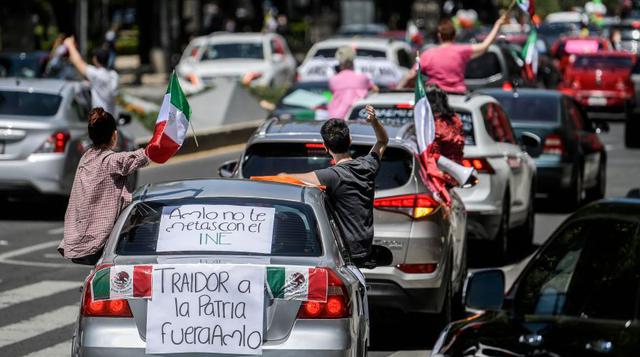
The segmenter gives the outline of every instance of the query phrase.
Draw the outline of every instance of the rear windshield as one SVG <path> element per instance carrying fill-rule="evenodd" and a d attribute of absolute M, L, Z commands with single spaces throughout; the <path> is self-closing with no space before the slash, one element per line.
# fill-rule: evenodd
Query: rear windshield
<path fill-rule="evenodd" d="M 129 215 L 119 235 L 116 251 L 117 255 L 161 255 L 230 254 L 284 256 L 321 256 L 322 248 L 313 211 L 309 205 L 296 202 L 263 199 L 243 198 L 222 198 L 190 199 L 145 202 L 136 204 Z M 257 230 L 263 229 L 263 234 L 272 235 L 270 253 L 266 253 L 231 251 L 229 241 L 234 238 L 238 244 L 243 244 L 242 240 Z M 256 225 L 251 226 L 252 222 L 262 222 L 265 216 L 258 217 L 254 212 L 252 217 L 246 211 L 241 218 L 239 213 L 244 209 L 265 209 L 271 212 L 272 231 Z M 171 224 L 172 229 L 167 229 L 167 210 L 181 209 L 180 213 L 191 221 L 198 221 L 187 229 L 187 225 Z M 217 215 L 210 213 L 218 211 Z"/>
<path fill-rule="evenodd" d="M 243 165 L 243 176 L 248 178 L 252 176 L 273 175 L 284 172 L 306 172 L 329 167 L 332 159 L 320 144 L 314 143 L 262 143 L 253 145 L 247 150 Z M 413 157 L 411 153 L 401 148 L 390 147 L 386 149 L 383 156 L 380 170 L 376 178 L 376 189 L 389 189 L 402 186 L 408 182 L 412 173 Z M 359 157 L 367 154 L 372 147 L 366 146 L 353 145 L 351 151 L 352 157 Z"/>
<path fill-rule="evenodd" d="M 630 69 L 633 64 L 631 57 L 612 57 L 590 56 L 580 56 L 575 59 L 574 66 L 575 68 L 590 69 L 600 68 L 619 69 Z"/>
<path fill-rule="evenodd" d="M 375 105 L 376 110 L 376 114 L 380 121 L 385 125 L 400 126 L 410 121 L 414 121 L 413 106 L 397 105 Z M 459 111 L 457 113 L 463 124 L 463 130 L 466 145 L 475 145 L 475 140 L 473 132 L 473 123 L 471 113 Z M 367 115 L 366 110 L 364 106 L 357 106 L 353 108 L 349 117 L 349 120 L 366 119 Z"/>
<path fill-rule="evenodd" d="M 511 121 L 516 122 L 523 122 L 534 123 L 538 122 L 545 123 L 556 123 L 560 121 L 561 113 L 560 99 L 554 96 L 525 96 L 521 95 L 517 97 L 510 93 L 503 95 L 491 95 L 499 101 L 499 102 L 508 115 Z M 522 108 L 527 108 L 527 110 L 522 110 Z"/>
<path fill-rule="evenodd" d="M 61 96 L 54 94 L 31 93 L 27 92 L 0 91 L 0 115 L 34 116 L 52 116 L 56 114 L 62 100 Z"/>
<path fill-rule="evenodd" d="M 384 51 L 368 49 L 356 49 L 356 57 L 367 57 L 382 58 L 386 58 L 386 52 Z M 335 53 L 336 55 L 337 48 L 325 48 L 317 50 L 313 57 L 335 58 Z"/>
<path fill-rule="evenodd" d="M 466 68 L 465 73 L 465 79 L 481 79 L 490 77 L 494 75 L 502 73 L 500 63 L 498 57 L 494 52 L 488 52 L 476 58 L 469 61 Z"/>
<path fill-rule="evenodd" d="M 238 59 L 242 58 L 247 59 L 263 59 L 264 56 L 262 43 L 258 42 L 254 43 L 224 43 L 210 44 L 205 48 L 200 60 L 202 61 L 209 60 L 232 59 Z"/>

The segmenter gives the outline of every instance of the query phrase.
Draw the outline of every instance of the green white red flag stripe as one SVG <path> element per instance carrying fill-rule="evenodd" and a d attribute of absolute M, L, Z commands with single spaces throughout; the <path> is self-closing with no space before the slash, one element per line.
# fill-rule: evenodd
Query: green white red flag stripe
<path fill-rule="evenodd" d="M 530 17 L 535 15 L 535 0 L 516 0 L 518 6 L 525 12 L 529 13 Z"/>
<path fill-rule="evenodd" d="M 153 265 L 118 265 L 98 270 L 94 275 L 91 282 L 92 297 L 94 301 L 99 300 L 128 299 L 135 298 L 151 298 L 152 286 L 152 275 Z"/>
<path fill-rule="evenodd" d="M 176 153 L 182 145 L 185 139 L 191 115 L 191 109 L 185 96 L 179 84 L 175 71 L 171 76 L 161 107 L 156 123 L 153 136 L 146 148 L 146 155 L 153 161 L 157 163 L 164 163 Z"/>
<path fill-rule="evenodd" d="M 322 268 L 290 266 L 282 267 L 267 267 L 267 286 L 272 297 L 276 299 L 327 302 L 328 278 L 328 271 Z"/>
<path fill-rule="evenodd" d="M 525 70 L 530 79 L 535 79 L 537 75 L 538 69 L 538 53 L 536 44 L 537 42 L 537 32 L 535 28 L 531 28 L 529 35 L 525 44 L 522 51 L 522 57 L 525 63 Z"/>

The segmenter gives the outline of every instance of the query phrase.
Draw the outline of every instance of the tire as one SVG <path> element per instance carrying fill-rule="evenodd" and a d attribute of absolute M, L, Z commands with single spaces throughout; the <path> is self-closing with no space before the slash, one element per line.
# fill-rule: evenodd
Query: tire
<path fill-rule="evenodd" d="M 513 233 L 511 237 L 513 242 L 513 238 L 515 238 L 518 244 L 518 253 L 524 252 L 532 246 L 534 237 L 535 225 L 535 192 L 532 190 L 530 194 L 529 203 L 527 210 L 527 217 L 525 222 L 520 226 L 513 230 Z M 512 243 L 512 251 L 514 247 L 515 248 Z"/>
<path fill-rule="evenodd" d="M 580 207 L 583 200 L 584 190 L 582 170 L 581 165 L 575 167 L 572 176 L 572 183 L 570 191 L 565 194 L 564 200 L 566 204 L 566 208 L 568 211 L 572 211 Z"/>
<path fill-rule="evenodd" d="M 640 114 L 632 113 L 627 116 L 625 126 L 625 143 L 626 147 L 631 148 L 640 148 Z"/>
<path fill-rule="evenodd" d="M 606 189 L 606 161 L 602 161 L 599 168 L 597 181 L 595 186 L 591 188 L 586 190 L 586 198 L 587 202 L 595 201 L 601 199 L 605 197 Z"/>
<path fill-rule="evenodd" d="M 495 251 L 496 259 L 498 263 L 503 263 L 507 261 L 509 256 L 509 229 L 510 207 L 510 196 L 506 194 L 503 200 L 503 205 L 501 214 L 500 225 L 499 229 L 494 239 Z"/>

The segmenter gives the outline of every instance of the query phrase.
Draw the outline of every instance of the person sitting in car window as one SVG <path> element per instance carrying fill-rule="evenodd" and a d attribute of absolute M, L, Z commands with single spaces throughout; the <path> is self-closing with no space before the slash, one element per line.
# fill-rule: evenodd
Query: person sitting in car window
<path fill-rule="evenodd" d="M 101 256 L 104 245 L 121 210 L 131 202 L 134 187 L 128 178 L 138 169 L 147 165 L 149 161 L 144 148 L 131 152 L 114 152 L 118 134 L 114 117 L 99 106 L 89 111 L 88 132 L 93 145 L 83 155 L 78 165 L 69 200 L 64 222 L 64 236 L 58 248 L 60 254 L 78 264 L 95 265 Z"/>
<path fill-rule="evenodd" d="M 359 100 L 364 98 L 370 90 L 378 91 L 378 88 L 366 74 L 354 72 L 354 60 L 356 56 L 356 52 L 349 46 L 342 46 L 336 52 L 336 58 L 339 64 L 339 72 L 332 77 L 329 81 L 329 88 L 333 94 L 331 102 L 328 105 L 328 113 L 330 118 L 339 118 L 344 119 L 352 105 Z"/>
<path fill-rule="evenodd" d="M 310 184 L 325 186 L 331 203 L 336 213 L 336 223 L 349 249 L 354 262 L 357 266 L 369 262 L 371 247 L 374 235 L 373 228 L 373 206 L 375 186 L 375 179 L 381 166 L 381 158 L 388 144 L 388 136 L 385 129 L 376 117 L 374 108 L 368 104 L 366 108 L 368 113 L 368 120 L 371 124 L 376 135 L 376 142 L 367 155 L 356 158 L 352 158 L 350 153 L 351 139 L 349 128 L 345 120 L 333 118 L 325 122 L 320 130 L 324 142 L 325 148 L 334 160 L 335 165 L 331 167 L 300 174 L 279 174 L 285 176 L 290 176 Z"/>

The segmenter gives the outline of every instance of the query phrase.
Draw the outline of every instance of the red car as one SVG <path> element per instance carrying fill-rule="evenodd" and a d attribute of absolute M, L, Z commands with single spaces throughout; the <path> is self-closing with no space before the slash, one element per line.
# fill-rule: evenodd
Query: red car
<path fill-rule="evenodd" d="M 551 56 L 555 58 L 557 66 L 561 73 L 563 74 L 570 62 L 571 56 L 583 54 L 594 53 L 601 51 L 606 51 L 611 49 L 611 44 L 607 39 L 600 37 L 562 37 L 553 44 L 550 52 Z"/>
<path fill-rule="evenodd" d="M 635 62 L 635 54 L 624 52 L 603 51 L 595 53 L 576 55 L 572 56 L 564 76 L 564 81 L 560 83 L 559 90 L 572 96 L 591 112 L 621 113 L 626 114 L 633 109 L 635 98 L 634 85 L 630 78 L 632 68 Z"/>

